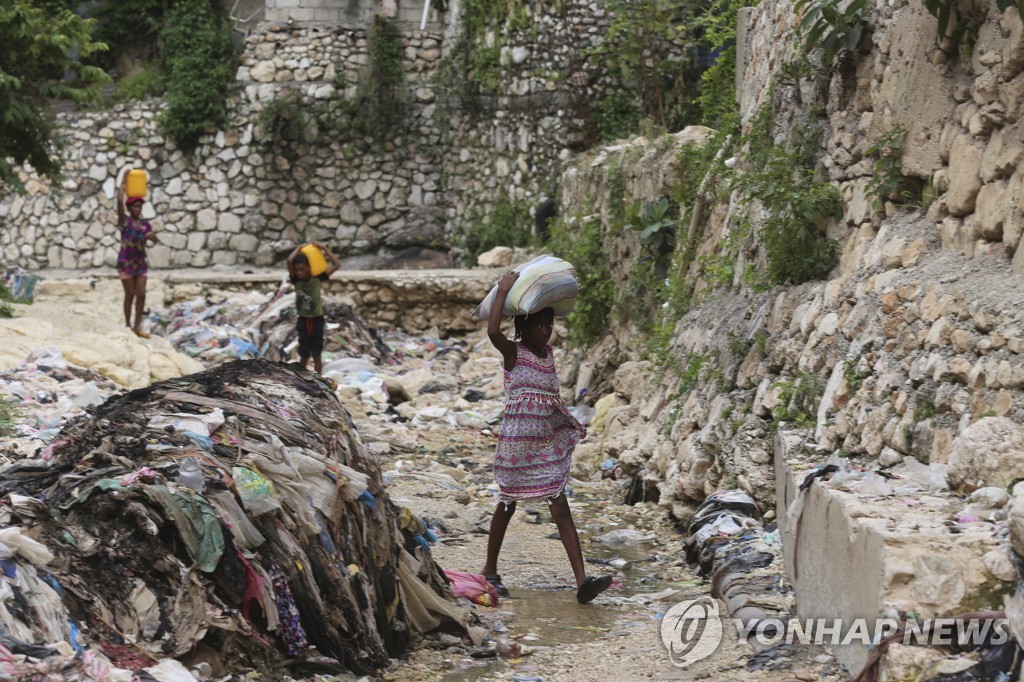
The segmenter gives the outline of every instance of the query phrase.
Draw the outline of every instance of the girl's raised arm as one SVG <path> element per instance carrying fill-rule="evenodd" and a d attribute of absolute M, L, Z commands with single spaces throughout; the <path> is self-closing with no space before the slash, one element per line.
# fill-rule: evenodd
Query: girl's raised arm
<path fill-rule="evenodd" d="M 500 351 L 503 357 L 505 370 L 510 371 L 514 368 L 517 357 L 517 348 L 515 343 L 507 338 L 501 331 L 502 314 L 506 297 L 520 273 L 516 272 L 509 272 L 504 275 L 499 282 L 495 298 L 492 304 L 488 321 L 488 336 L 493 345 Z"/>
<path fill-rule="evenodd" d="M 124 194 L 125 192 L 124 185 L 123 183 L 118 187 L 115 200 L 117 207 L 117 224 L 119 228 L 124 226 L 125 222 Z"/>

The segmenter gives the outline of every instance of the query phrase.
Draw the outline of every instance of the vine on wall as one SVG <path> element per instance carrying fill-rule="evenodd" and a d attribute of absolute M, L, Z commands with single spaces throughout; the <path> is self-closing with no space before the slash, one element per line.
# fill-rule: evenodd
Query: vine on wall
<path fill-rule="evenodd" d="M 236 54 L 232 41 L 230 27 L 226 20 L 215 12 L 208 0 L 177 0 L 168 13 L 160 37 L 167 79 L 166 90 L 167 107 L 158 119 L 163 130 L 181 149 L 192 150 L 203 133 L 223 127 L 227 121 L 227 94 L 234 79 Z"/>
<path fill-rule="evenodd" d="M 365 146 L 383 143 L 401 134 L 406 128 L 408 109 L 408 87 L 402 65 L 404 39 L 395 19 L 379 14 L 374 17 L 368 37 L 368 66 L 359 83 L 354 97 L 350 99 L 340 95 L 317 109 L 316 116 L 319 126 L 338 138 Z M 339 74 L 336 84 L 339 93 L 343 93 L 344 82 Z"/>

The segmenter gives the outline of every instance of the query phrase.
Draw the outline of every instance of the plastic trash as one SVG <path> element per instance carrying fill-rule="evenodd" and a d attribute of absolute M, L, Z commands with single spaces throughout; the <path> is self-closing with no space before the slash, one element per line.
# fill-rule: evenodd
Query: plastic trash
<path fill-rule="evenodd" d="M 586 426 L 591 424 L 596 413 L 596 408 L 589 406 L 581 405 L 577 405 L 568 408 L 569 413 L 583 425 Z"/>
<path fill-rule="evenodd" d="M 453 593 L 457 596 L 464 597 L 475 603 L 483 606 L 494 607 L 498 605 L 499 598 L 495 587 L 489 583 L 483 575 L 449 570 L 443 571 L 451 583 Z"/>
<path fill-rule="evenodd" d="M 884 477 L 876 473 L 870 473 L 861 480 L 848 485 L 849 489 L 863 494 L 883 496 L 893 494 L 893 488 Z"/>
<path fill-rule="evenodd" d="M 896 488 L 895 492 L 899 494 L 921 490 L 932 492 L 948 489 L 946 479 L 947 465 L 934 463 L 929 465 L 925 465 L 914 459 L 907 456 L 901 466 L 892 470 L 893 473 L 906 479 L 907 483 Z"/>
<path fill-rule="evenodd" d="M 9 527 L 0 529 L 0 542 L 10 548 L 16 554 L 25 558 L 34 564 L 45 565 L 53 559 L 53 554 L 46 546 L 23 534 L 20 527 Z"/>
<path fill-rule="evenodd" d="M 205 484 L 201 466 L 198 460 L 193 457 L 186 457 L 179 467 L 178 478 L 178 483 L 199 493 L 203 492 L 205 488 Z"/>
<path fill-rule="evenodd" d="M 75 397 L 72 407 L 77 410 L 84 410 L 103 403 L 103 399 L 96 388 L 96 382 L 89 380 L 82 388 Z"/>
<path fill-rule="evenodd" d="M 234 479 L 236 489 L 245 509 L 253 514 L 258 515 L 270 512 L 281 508 L 273 483 L 259 472 L 245 467 L 232 467 L 232 475 Z"/>
<path fill-rule="evenodd" d="M 639 531 L 634 529 L 622 529 L 610 532 L 598 537 L 594 538 L 595 541 L 610 545 L 620 545 L 639 544 L 650 540 L 649 538 Z"/>

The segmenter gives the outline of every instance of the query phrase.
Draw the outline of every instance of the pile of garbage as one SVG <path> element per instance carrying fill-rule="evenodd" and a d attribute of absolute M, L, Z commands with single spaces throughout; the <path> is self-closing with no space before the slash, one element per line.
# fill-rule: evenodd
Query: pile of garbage
<path fill-rule="evenodd" d="M 749 633 L 754 633 L 761 621 L 784 622 L 795 602 L 791 588 L 782 582 L 783 559 L 780 535 L 774 524 L 763 525 L 757 504 L 753 497 L 741 490 L 724 490 L 709 496 L 698 508 L 689 525 L 686 543 L 688 561 L 698 564 L 698 575 L 710 580 L 713 595 L 725 603 L 729 616 L 742 622 Z M 754 657 L 748 661 L 748 669 L 771 668 L 771 659 Z M 757 640 L 751 637 L 748 641 L 756 646 Z"/>
<path fill-rule="evenodd" d="M 33 275 L 19 268 L 11 266 L 0 266 L 0 291 L 4 292 L 3 299 L 18 303 L 31 303 L 34 295 L 35 286 L 42 279 L 37 275 Z"/>
<path fill-rule="evenodd" d="M 121 390 L 115 383 L 93 370 L 68 362 L 56 347 L 45 347 L 34 352 L 19 366 L 0 372 L 0 410 L 8 423 L 0 425 L 0 436 L 4 437 L 0 450 L 0 463 L 7 463 L 33 454 L 36 450 L 49 444 L 68 420 L 83 413 L 87 408 L 97 405 Z"/>
<path fill-rule="evenodd" d="M 266 670 L 288 661 L 294 670 L 373 672 L 407 649 L 417 634 L 443 627 L 473 635 L 469 612 L 459 606 L 423 543 L 412 511 L 398 508 L 384 493 L 378 461 L 368 452 L 329 383 L 295 367 L 258 360 L 231 363 L 115 397 L 68 423 L 38 459 L 21 459 L 0 473 L 0 564 L 7 577 L 0 600 L 1 644 L 11 651 L 34 644 L 53 648 L 57 657 L 86 649 L 118 668 L 134 670 L 207 651 L 223 670 Z M 0 649 L 0 668 L 7 653 Z"/>
<path fill-rule="evenodd" d="M 295 301 L 290 285 L 283 283 L 273 294 L 256 291 L 226 294 L 213 292 L 173 305 L 169 310 L 150 313 L 149 323 L 152 330 L 169 341 L 179 351 L 197 359 L 208 366 L 237 359 L 265 359 L 279 361 L 295 360 L 297 345 Z M 325 296 L 324 304 L 325 326 L 325 353 L 370 357 L 382 362 L 388 355 L 388 349 L 376 331 L 367 325 L 352 302 Z"/>

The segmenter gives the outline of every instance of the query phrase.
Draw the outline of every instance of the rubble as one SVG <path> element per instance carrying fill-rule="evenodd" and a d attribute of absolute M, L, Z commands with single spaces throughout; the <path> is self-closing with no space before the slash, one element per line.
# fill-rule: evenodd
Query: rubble
<path fill-rule="evenodd" d="M 278 361 L 297 360 L 296 313 L 294 299 L 290 286 L 283 282 L 272 294 L 255 291 L 240 293 L 210 291 L 149 315 L 151 328 L 170 342 L 176 349 L 209 365 L 232 360 L 261 358 Z M 385 360 L 389 352 L 376 331 L 365 323 L 352 301 L 343 297 L 329 296 L 324 299 L 325 326 L 324 349 L 327 355 L 340 353 L 352 357 L 365 356 L 379 362 Z"/>
<path fill-rule="evenodd" d="M 0 492 L 5 502 L 0 540 L 17 558 L 4 567 L 19 576 L 0 614 L 7 633 L 24 642 L 82 645 L 103 651 L 114 665 L 136 669 L 139 658 L 150 661 L 184 657 L 201 645 L 210 645 L 225 668 L 278 665 L 314 657 L 339 671 L 370 672 L 386 666 L 420 634 L 445 624 L 465 634 L 471 615 L 455 602 L 437 565 L 401 520 L 404 513 L 384 492 L 379 463 L 363 444 L 349 416 L 338 403 L 329 384 L 298 369 L 264 361 L 227 363 L 205 372 L 152 385 L 109 400 L 64 426 L 43 459 L 24 459 L 6 467 L 0 477 Z"/>

